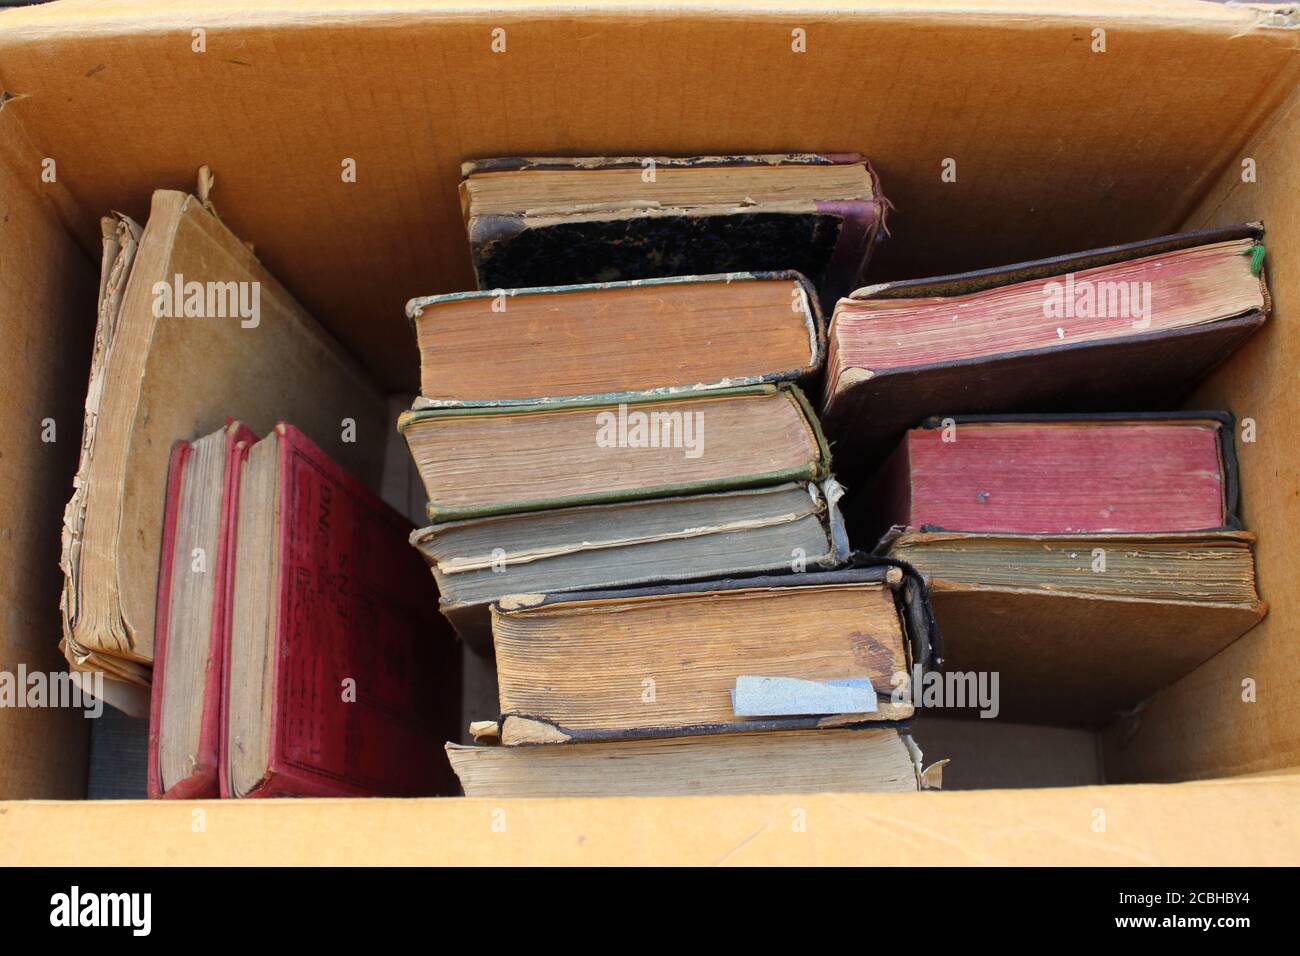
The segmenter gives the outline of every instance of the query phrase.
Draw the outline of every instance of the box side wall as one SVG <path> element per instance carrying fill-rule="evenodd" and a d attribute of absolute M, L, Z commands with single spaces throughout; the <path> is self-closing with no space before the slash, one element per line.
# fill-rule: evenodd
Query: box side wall
<path fill-rule="evenodd" d="M 1300 92 L 1296 92 L 1241 151 L 1186 222 L 1189 229 L 1248 220 L 1264 220 L 1268 253 L 1266 268 L 1275 309 L 1268 323 L 1196 392 L 1187 407 L 1228 409 L 1238 417 L 1237 446 L 1241 477 L 1241 514 L 1246 527 L 1257 533 L 1258 586 L 1270 606 L 1269 615 L 1252 631 L 1185 678 L 1152 699 L 1133 717 L 1116 723 L 1104 734 L 1107 780 L 1171 780 L 1261 772 L 1300 765 L 1300 563 L 1295 538 L 1300 521 L 1300 271 Z M 1244 161 L 1253 159 L 1255 182 L 1243 182 Z M 1247 418 L 1254 423 L 1254 442 L 1241 428 Z M 1295 91 L 1298 77 L 1294 69 L 1283 87 Z"/>
<path fill-rule="evenodd" d="M 61 522 L 80 448 L 83 405 L 94 326 L 98 270 L 65 227 L 60 210 L 69 206 L 54 166 L 55 182 L 42 181 L 44 155 L 33 148 L 9 103 L 0 110 L 0 338 L 4 348 L 4 374 L 0 376 L 0 413 L 6 438 L 0 457 L 0 670 L 16 685 L 20 668 L 47 676 L 67 669 L 57 647 L 60 636 L 58 604 L 62 578 L 58 568 Z M 0 709 L 0 795 L 5 798 L 74 797 L 85 793 L 88 723 L 79 709 L 15 706 L 16 698 Z M 36 703 L 36 698 L 24 695 L 22 703 Z"/>
<path fill-rule="evenodd" d="M 926 767 L 942 759 L 950 760 L 943 770 L 943 790 L 948 791 L 986 789 L 1089 786 L 1103 784 L 1099 737 L 1090 729 L 1023 724 L 997 719 L 936 717 L 923 713 L 912 722 L 911 734 L 923 753 Z"/>
<path fill-rule="evenodd" d="M 189 188 L 198 165 L 209 163 L 217 176 L 214 200 L 223 217 L 296 296 L 393 387 L 416 388 L 416 351 L 403 305 L 409 297 L 474 287 L 456 187 L 462 161 L 491 156 L 834 151 L 859 151 L 874 158 L 896 214 L 871 274 L 872 281 L 987 266 L 1172 231 L 1272 104 L 1278 74 L 1295 52 L 1289 31 L 1262 28 L 1257 11 L 1190 2 L 1068 4 L 1049 2 L 1030 10 L 1010 4 L 765 4 L 760 11 L 715 4 L 591 3 L 572 9 L 528 1 L 491 11 L 411 3 L 281 3 L 228 4 L 216 15 L 195 4 L 90 3 L 25 10 L 0 17 L 0 51 L 7 88 L 29 96 L 9 104 L 55 157 L 82 209 L 143 214 L 153 188 Z M 1104 52 L 1095 49 L 1094 29 L 1105 30 Z"/>
<path fill-rule="evenodd" d="M 1300 777 L 1265 777 L 1167 786 L 1101 787 L 960 793 L 882 794 L 574 800 L 493 800 L 475 799 L 101 803 L 90 814 L 83 803 L 12 803 L 0 805 L 0 861 L 13 864 L 345 864 L 363 860 L 370 864 L 808 865 L 1103 864 L 1285 864 L 1300 860 L 1300 832 L 1293 824 Z M 203 831 L 194 828 L 196 810 L 203 810 Z"/>
<path fill-rule="evenodd" d="M 156 186 L 189 187 L 199 163 L 216 166 L 221 212 L 295 292 L 392 384 L 413 385 L 413 347 L 400 304 L 409 296 L 471 287 L 455 187 L 459 161 L 493 154 L 759 151 L 853 148 L 881 158 L 882 178 L 900 213 L 872 278 L 927 274 L 1137 238 L 1180 226 L 1264 216 L 1276 247 L 1298 231 L 1270 206 L 1296 194 L 1294 179 L 1252 199 L 1225 188 L 1195 207 L 1207 184 L 1234 166 L 1253 128 L 1278 177 L 1286 150 L 1295 151 L 1295 109 L 1272 115 L 1279 89 L 1294 83 L 1294 32 L 1253 28 L 1250 11 L 1179 2 L 1152 4 L 1136 19 L 1120 4 L 1048 5 L 1053 17 L 1016 16 L 1009 10 L 917 24 L 924 9 L 781 8 L 763 15 L 600 10 L 580 17 L 529 4 L 491 16 L 423 10 L 356 23 L 340 14 L 367 4 L 329 4 L 340 16 L 302 17 L 309 5 L 277 3 L 264 18 L 237 4 L 221 18 L 145 14 L 148 5 L 108 2 L 29 10 L 0 21 L 4 89 L 15 92 L 0 117 L 27 127 L 20 149 L 5 142 L 1 201 L 22 232 L 5 223 L 0 322 L 27 361 L 12 363 L 0 396 L 18 445 L 1 460 L 6 625 L 0 648 L 14 659 L 56 668 L 58 523 L 75 459 L 93 314 L 95 215 L 114 207 L 141 215 Z M 1212 663 L 1149 707 L 1144 731 L 1108 763 L 1118 775 L 1204 776 L 1300 765 L 1294 732 L 1296 664 L 1264 639 L 1280 631 L 1276 610 L 1270 624 L 1227 653 L 1246 658 Z M 0 749 L 4 796 L 74 795 L 84 786 L 83 730 L 68 714 L 4 713 Z M 1217 697 L 1246 664 L 1266 671 L 1277 700 L 1194 734 L 1209 709 L 1199 686 Z M 1245 460 L 1247 521 L 1260 525 L 1259 501 L 1295 518 L 1281 440 L 1259 469 Z M 1251 382 L 1255 362 L 1242 355 L 1208 387 L 1231 395 L 1233 410 L 1256 394 L 1263 409 L 1287 401 L 1281 360 L 1265 385 Z M 1286 602 L 1295 583 L 1293 557 L 1260 548 L 1264 594 Z M 45 154 L 59 163 L 56 190 L 26 180 Z M 58 443 L 24 445 L 45 416 L 58 422 Z M 1279 251 L 1272 264 L 1283 316 L 1287 257 Z M 508 28 L 507 53 L 491 53 L 491 29 Z M 1105 54 L 1089 48 L 1094 25 L 1108 29 Z M 192 50 L 192 29 L 207 23 L 206 51 Z M 358 160 L 355 184 L 339 176 L 346 158 Z M 956 159 L 957 181 L 939 179 L 946 158 Z M 807 31 L 807 53 L 791 48 L 794 29 Z M 81 251 L 71 244 L 60 222 L 70 222 Z"/>

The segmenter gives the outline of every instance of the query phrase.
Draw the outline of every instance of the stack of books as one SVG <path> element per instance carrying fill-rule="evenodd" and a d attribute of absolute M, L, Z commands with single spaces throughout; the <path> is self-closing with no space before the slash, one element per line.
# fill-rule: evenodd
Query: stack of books
<path fill-rule="evenodd" d="M 410 302 L 421 354 L 422 395 L 399 422 L 428 493 L 430 525 L 412 538 L 435 572 L 445 611 L 471 645 L 487 649 L 489 604 L 506 594 L 779 570 L 798 562 L 815 569 L 836 567 L 846 555 L 847 542 L 837 508 L 841 490 L 830 474 L 830 455 L 814 412 L 799 385 L 821 369 L 825 331 L 808 283 L 796 274 L 736 274 L 437 296 Z"/>
<path fill-rule="evenodd" d="M 930 583 L 934 612 L 945 636 L 946 665 L 955 672 L 1000 672 L 1001 717 L 1099 727 L 1189 672 L 1254 626 L 1268 610 L 1256 591 L 1252 537 L 1238 520 L 1238 473 L 1233 416 L 1225 411 L 1155 412 L 1180 403 L 1203 376 L 1264 322 L 1271 305 L 1263 274 L 1263 226 L 1251 224 L 1163 238 L 975 273 L 868 287 L 839 302 L 831 326 L 824 417 L 842 463 L 862 489 L 847 501 L 853 540 L 918 568 Z"/>
<path fill-rule="evenodd" d="M 1177 407 L 1205 374 L 1237 348 L 1264 322 L 1271 304 L 1263 277 L 1263 227 L 1247 224 L 1159 238 L 969 273 L 867 286 L 837 303 L 833 314 L 822 406 L 825 425 L 850 478 L 865 479 L 907 430 L 931 415 L 1128 411 Z"/>
<path fill-rule="evenodd" d="M 169 455 L 174 442 L 213 433 L 231 416 L 264 434 L 279 420 L 292 421 L 318 438 L 330 455 L 372 488 L 379 483 L 381 459 L 372 453 L 374 442 L 344 442 L 338 423 L 351 419 L 359 435 L 379 434 L 388 412 L 383 394 L 364 372 L 275 279 L 199 197 L 170 189 L 155 191 L 145 227 L 119 214 L 102 220 L 103 252 L 98 316 L 85 410 L 81 457 L 64 520 L 62 539 L 62 648 L 75 673 L 104 674 L 107 700 L 129 712 L 146 713 L 155 647 L 155 611 Z"/>
<path fill-rule="evenodd" d="M 487 160 L 466 165 L 460 190 L 479 291 L 415 298 L 407 305 L 420 357 L 420 395 L 397 423 L 427 496 L 427 526 L 417 529 L 376 494 L 410 474 L 383 392 L 217 218 L 208 195 L 158 191 L 144 228 L 123 215 L 104 219 L 101 294 L 78 475 L 63 523 L 63 649 L 78 678 L 127 713 L 148 714 L 147 790 L 154 798 L 442 794 L 556 796 L 915 790 L 940 784 L 909 734 L 916 707 L 954 704 L 918 693 L 944 666 L 958 679 L 1000 674 L 995 713 L 1016 720 L 1100 727 L 1213 656 L 1263 618 L 1250 534 L 1240 520 L 1237 420 L 1227 411 L 1176 411 L 1204 376 L 1268 318 L 1261 224 L 1190 233 L 966 274 L 860 286 L 887 208 L 874 172 L 858 155 L 786 156 Z M 495 666 L 496 712 L 461 715 L 462 644 Z"/>
<path fill-rule="evenodd" d="M 200 797 L 432 795 L 449 791 L 445 767 L 428 757 L 435 738 L 458 719 L 456 648 L 422 592 L 429 591 L 422 569 L 401 546 L 410 525 L 292 426 L 278 423 L 262 440 L 236 421 L 216 433 L 173 448 L 163 540 L 148 769 L 149 794 L 156 797 Z M 210 554 L 210 569 L 196 562 Z"/>
<path fill-rule="evenodd" d="M 377 497 L 389 411 L 382 392 L 217 217 L 207 196 L 157 191 L 145 227 L 119 215 L 104 219 L 101 294 L 79 469 L 63 527 L 63 646 L 70 664 L 87 689 L 128 714 L 147 716 L 147 775 L 132 794 L 166 798 L 294 796 L 432 795 L 455 790 L 439 746 L 459 722 L 459 645 L 434 609 L 435 589 L 406 543 L 413 525 Z"/>
<path fill-rule="evenodd" d="M 829 449 L 803 387 L 815 386 L 825 358 L 825 329 L 818 302 L 828 289 L 846 291 L 861 273 L 883 209 L 874 174 L 859 157 L 803 157 L 675 160 L 558 160 L 469 164 L 462 190 L 481 291 L 413 299 L 409 306 L 421 357 L 421 395 L 399 423 L 428 493 L 430 525 L 411 536 L 437 580 L 443 610 L 470 646 L 495 658 L 500 709 L 472 725 L 477 746 L 447 745 L 467 794 L 711 793 L 822 789 L 918 789 L 919 753 L 894 727 L 913 713 L 908 690 L 912 664 L 929 664 L 928 610 L 919 580 L 884 561 L 843 569 L 849 555 Z"/>

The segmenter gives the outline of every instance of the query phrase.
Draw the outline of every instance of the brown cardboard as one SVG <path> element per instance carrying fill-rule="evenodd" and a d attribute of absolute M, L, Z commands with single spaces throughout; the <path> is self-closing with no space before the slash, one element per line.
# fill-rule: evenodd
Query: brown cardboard
<path fill-rule="evenodd" d="M 0 109 L 0 342 L 5 343 L 4 374 L 0 375 L 0 410 L 6 438 L 0 457 L 0 668 L 14 674 L 21 663 L 30 671 L 53 672 L 64 668 L 58 645 L 58 536 L 50 522 L 66 495 L 79 453 L 81 406 L 94 322 L 97 270 L 60 223 L 60 208 L 68 202 L 65 191 L 55 189 L 44 195 L 33 189 L 41 163 L 7 106 Z M 85 793 L 88 724 L 77 710 L 9 709 L 0 710 L 0 798 L 75 797 Z M 55 441 L 42 441 L 50 419 Z"/>
<path fill-rule="evenodd" d="M 923 752 L 926 765 L 945 759 L 950 762 L 944 767 L 943 788 L 945 792 L 994 788 L 1058 787 L 1098 785 L 1104 783 L 1098 734 L 1084 729 L 1023 724 L 993 719 L 957 719 L 923 713 L 913 721 L 911 733 Z"/>
<path fill-rule="evenodd" d="M 68 0 L 4 13 L 0 28 L 0 82 L 24 97 L 9 103 L 36 142 L 59 159 L 60 175 L 83 210 L 119 209 L 142 221 L 153 188 L 187 188 L 198 164 L 211 163 L 221 215 L 304 305 L 392 384 L 415 390 L 417 353 L 401 308 L 409 296 L 474 288 L 456 188 L 461 161 L 492 156 L 695 154 L 857 149 L 873 158 L 897 214 L 869 276 L 872 282 L 1002 264 L 1173 232 L 1276 100 L 1295 61 L 1293 31 L 1268 27 L 1264 12 L 1184 0 L 1146 2 L 1039 0 L 1036 14 L 1016 2 L 758 2 L 753 10 L 701 0 L 590 3 L 578 15 L 532 0 L 489 11 L 476 4 L 356 0 L 154 4 L 137 0 Z M 1093 28 L 1108 30 L 1106 53 L 1091 52 Z M 956 159 L 956 182 L 940 181 L 945 158 Z M 356 182 L 342 182 L 342 162 L 356 160 Z M 493 29 L 505 30 L 505 53 L 492 52 Z M 193 29 L 203 29 L 206 53 L 193 52 Z M 792 31 L 802 29 L 806 52 L 796 53 Z"/>
<path fill-rule="evenodd" d="M 743 865 L 958 865 L 1022 864 L 1027 865 L 1285 864 L 1300 859 L 1300 834 L 1294 824 L 1300 777 L 1264 777 L 1166 786 L 1102 787 L 948 793 L 671 798 L 351 800 L 118 802 L 9 803 L 0 806 L 0 860 L 7 864 L 95 865 L 262 864 L 366 864 Z"/>
<path fill-rule="evenodd" d="M 1300 203 L 1300 173 L 1294 160 L 1300 143 L 1300 91 L 1240 150 L 1239 157 L 1255 159 L 1258 181 L 1243 183 L 1240 159 L 1228 165 L 1186 224 L 1187 228 L 1258 215 L 1267 216 L 1268 272 L 1278 320 L 1267 324 L 1189 400 L 1189 407 L 1227 407 L 1239 420 L 1236 445 L 1242 482 L 1240 513 L 1246 527 L 1258 531 L 1257 568 L 1260 596 L 1270 601 L 1270 615 L 1250 633 L 1154 699 L 1133 718 L 1117 723 L 1106 736 L 1107 774 L 1113 780 L 1173 780 L 1258 772 L 1300 764 L 1300 613 L 1295 604 L 1300 591 L 1300 563 L 1292 530 L 1300 526 L 1300 404 L 1296 397 L 1296 369 L 1300 359 Z M 1243 441 L 1239 423 L 1248 417 L 1256 421 L 1257 441 Z M 1247 699 L 1252 688 L 1242 682 L 1253 681 L 1254 703 Z"/>
<path fill-rule="evenodd" d="M 1096 729 L 1185 674 L 1257 624 L 1264 610 L 1252 605 L 1160 601 L 938 582 L 931 588 L 931 603 L 944 634 L 946 668 L 954 672 L 998 672 L 1000 684 L 1000 719 Z"/>
<path fill-rule="evenodd" d="M 214 166 L 221 213 L 295 295 L 394 388 L 414 389 L 416 349 L 401 306 L 409 296 L 470 288 L 470 264 L 456 194 L 459 162 L 490 155 L 764 152 L 811 149 L 858 150 L 873 158 L 896 213 L 869 277 L 877 281 L 978 268 L 1193 228 L 1263 218 L 1268 228 L 1274 319 L 1194 398 L 1190 408 L 1220 404 L 1259 423 L 1259 442 L 1241 443 L 1244 519 L 1259 535 L 1259 581 L 1270 619 L 1106 734 L 1105 780 L 1268 775 L 1192 784 L 884 795 L 583 801 L 293 801 L 256 806 L 0 803 L 0 860 L 7 862 L 822 862 L 906 862 L 1279 863 L 1300 859 L 1294 808 L 1300 796 L 1300 656 L 1294 652 L 1300 572 L 1288 530 L 1297 526 L 1295 384 L 1300 335 L 1287 309 L 1300 300 L 1300 179 L 1292 158 L 1300 144 L 1300 98 L 1283 103 L 1300 77 L 1300 17 L 1279 9 L 1173 0 L 1037 0 L 1033 8 L 1012 1 L 752 0 L 746 8 L 704 0 L 595 0 L 578 11 L 530 0 L 489 11 L 475 5 L 379 0 L 148 3 L 141 0 L 64 0 L 0 15 L 0 322 L 8 350 L 0 407 L 14 437 L 0 459 L 0 665 L 55 666 L 59 515 L 73 465 L 93 310 L 98 216 L 113 208 L 141 218 L 154 188 L 188 188 L 199 164 Z M 81 717 L 48 710 L 0 712 L 0 797 L 68 796 L 85 788 Z M 32 440 L 46 414 L 59 421 L 58 444 Z M 1244 677 L 1257 681 L 1257 702 L 1236 704 Z M 1243 156 L 1257 160 L 1259 182 L 1239 181 Z M 40 181 L 41 159 L 57 160 L 57 182 Z M 342 182 L 341 162 L 356 159 L 356 183 Z M 493 29 L 506 30 L 506 53 L 492 53 Z M 940 180 L 945 158 L 956 159 L 956 182 Z M 1093 53 L 1094 29 L 1106 30 L 1106 53 Z M 507 832 L 492 832 L 493 811 L 505 810 Z M 206 813 L 206 833 L 194 832 L 192 810 Z M 205 30 L 206 53 L 194 53 L 194 29 Z M 801 29 L 807 52 L 791 49 Z"/>

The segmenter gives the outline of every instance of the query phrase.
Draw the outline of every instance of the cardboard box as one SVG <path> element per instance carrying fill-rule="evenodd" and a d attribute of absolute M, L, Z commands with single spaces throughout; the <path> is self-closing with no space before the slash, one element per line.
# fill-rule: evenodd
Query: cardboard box
<path fill-rule="evenodd" d="M 0 12 L 0 325 L 5 351 L 0 398 L 8 438 L 0 462 L 0 669 L 58 670 L 58 529 L 77 455 L 97 281 L 97 217 L 112 208 L 143 218 L 153 188 L 190 188 L 198 165 L 213 166 L 219 212 L 290 289 L 396 392 L 414 390 L 417 353 L 401 306 L 408 297 L 473 287 L 455 187 L 461 160 L 489 155 L 861 151 L 874 160 L 897 213 L 871 275 L 879 280 L 975 268 L 1210 225 L 1262 218 L 1267 224 L 1274 317 L 1188 404 L 1225 407 L 1255 422 L 1257 441 L 1240 443 L 1244 522 L 1259 534 L 1259 586 L 1272 611 L 1260 627 L 1135 712 L 1079 744 L 1092 758 L 1050 762 L 1069 771 L 1036 773 L 1056 739 L 1036 731 L 1009 745 L 1021 762 L 1003 782 L 1111 785 L 895 795 L 532 801 L 302 801 L 253 804 L 85 803 L 86 721 L 72 710 L 0 710 L 0 861 L 33 863 L 140 862 L 879 862 L 1296 863 L 1300 858 L 1300 611 L 1300 569 L 1292 536 L 1300 521 L 1295 370 L 1300 360 L 1300 17 L 1286 7 L 1230 6 L 1187 0 L 990 3 L 906 2 L 593 2 L 574 8 L 524 0 L 493 11 L 470 5 L 353 0 L 211 4 L 71 0 Z M 969 733 L 949 736 L 952 748 L 978 755 Z M 956 160 L 956 182 L 940 179 L 945 160 Z M 355 160 L 356 182 L 340 176 L 347 159 Z M 49 418 L 58 440 L 41 441 Z"/>

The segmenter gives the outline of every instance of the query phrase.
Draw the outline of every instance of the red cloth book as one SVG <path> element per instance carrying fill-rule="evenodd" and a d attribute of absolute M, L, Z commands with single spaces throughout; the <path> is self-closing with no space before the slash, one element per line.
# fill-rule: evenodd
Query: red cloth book
<path fill-rule="evenodd" d="M 891 526 L 972 532 L 1017 533 L 1186 532 L 1235 527 L 1236 469 L 1232 446 L 1232 418 L 1219 411 L 1156 415 L 1028 416 L 1021 418 L 934 418 L 909 432 L 859 502 L 859 529 L 875 536 Z"/>
<path fill-rule="evenodd" d="M 241 422 L 230 421 L 222 431 L 224 469 L 213 477 L 220 482 L 219 517 L 216 523 L 216 554 L 204 557 L 203 574 L 193 582 L 199 587 L 211 587 L 211 593 L 200 599 L 211 606 L 209 631 L 177 636 L 177 640 L 194 640 L 206 645 L 194 648 L 192 654 L 173 656 L 173 669 L 197 665 L 203 669 L 194 677 L 201 688 L 201 711 L 191 773 L 164 788 L 159 750 L 163 724 L 164 698 L 168 675 L 170 627 L 175 591 L 186 591 L 176 599 L 193 600 L 198 596 L 184 587 L 173 588 L 175 575 L 192 573 L 192 541 L 178 553 L 177 538 L 183 497 L 199 490 L 185 480 L 187 468 L 193 461 L 194 442 L 180 441 L 173 445 L 168 474 L 156 615 L 154 677 L 152 685 L 147 756 L 147 793 L 150 798 L 187 799 L 217 797 L 223 662 L 229 626 L 228 612 L 241 465 L 257 436 Z M 175 680 L 183 683 L 188 675 L 175 674 Z M 178 720 L 173 732 L 185 733 Z"/>
<path fill-rule="evenodd" d="M 251 450 L 243 474 L 232 610 L 232 636 L 227 648 L 228 687 L 220 769 L 222 797 L 437 795 L 457 792 L 441 743 L 458 736 L 460 647 L 438 610 L 436 589 L 420 557 L 407 544 L 412 525 L 387 506 L 292 426 L 281 424 Z"/>

